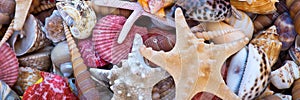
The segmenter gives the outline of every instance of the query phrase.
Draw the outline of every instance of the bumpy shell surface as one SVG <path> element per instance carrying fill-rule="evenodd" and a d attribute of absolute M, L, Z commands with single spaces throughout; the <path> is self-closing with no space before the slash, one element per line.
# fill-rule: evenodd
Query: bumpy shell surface
<path fill-rule="evenodd" d="M 249 4 L 246 2 L 241 2 L 237 0 L 230 0 L 230 4 L 232 5 L 238 9 L 242 10 L 243 11 L 255 13 L 262 14 L 269 14 L 276 11 L 277 10 L 275 6 L 275 3 L 279 1 L 277 0 L 257 0 L 253 2 L 251 3 L 253 4 Z"/>
<path fill-rule="evenodd" d="M 23 96 L 23 100 L 41 99 L 48 100 L 54 100 L 58 99 L 60 100 L 64 99 L 67 100 L 78 100 L 78 99 L 72 92 L 68 85 L 68 80 L 58 75 L 53 74 L 45 72 L 42 72 L 40 73 L 43 79 L 43 80 L 41 83 L 30 86 L 25 92 Z"/>
<path fill-rule="evenodd" d="M 292 94 L 293 100 L 297 100 L 300 99 L 300 79 L 299 79 L 295 81 L 294 84 L 292 91 Z"/>
<path fill-rule="evenodd" d="M 274 23 L 274 24 L 277 28 L 277 31 L 279 35 L 279 39 L 282 43 L 282 47 L 281 50 L 287 50 L 293 43 L 297 34 L 294 27 L 293 22 L 288 13 L 284 13 L 280 15 Z"/>
<path fill-rule="evenodd" d="M 17 80 L 18 77 L 19 63 L 16 57 L 16 55 L 13 51 L 9 46 L 7 43 L 6 43 L 1 46 L 0 47 L 0 52 L 1 50 L 0 55 L 0 80 L 4 81 L 5 82 L 10 86 L 13 86 Z"/>
<path fill-rule="evenodd" d="M 55 63 L 55 66 L 61 66 L 59 65 L 66 62 L 70 62 L 71 61 L 70 54 L 68 47 L 68 45 L 66 41 L 62 41 L 64 42 L 61 42 L 55 46 L 51 52 L 51 60 L 54 65 Z"/>
<path fill-rule="evenodd" d="M 72 34 L 75 38 L 79 39 L 83 39 L 87 38 L 91 35 L 93 27 L 95 26 L 96 22 L 96 15 L 94 11 L 83 1 L 64 1 L 56 4 L 57 7 L 60 14 L 64 20 L 65 22 L 66 20 L 67 24 L 70 28 Z"/>
<path fill-rule="evenodd" d="M 0 98 L 2 100 L 21 100 L 17 94 L 7 85 L 4 81 L 0 80 L 0 95 L 1 93 Z"/>
<path fill-rule="evenodd" d="M 157 51 L 161 50 L 165 51 L 169 51 L 174 47 L 176 40 L 175 34 L 155 28 L 154 29 L 150 29 L 148 34 L 144 35 L 143 36 L 144 43 L 147 47 L 151 47 L 154 49 L 152 50 L 157 50 Z"/>
<path fill-rule="evenodd" d="M 271 82 L 273 85 L 279 89 L 285 89 L 289 88 L 293 83 L 295 79 L 296 80 L 299 79 L 300 75 L 299 69 L 297 64 L 292 61 L 286 61 L 286 62 L 283 66 L 278 69 L 275 69 L 277 70 L 271 72 Z"/>
<path fill-rule="evenodd" d="M 50 53 L 50 49 L 53 47 L 49 47 L 49 49 L 47 50 L 40 50 L 35 53 L 28 55 L 23 56 L 18 58 L 19 61 L 22 66 L 29 66 L 34 67 L 42 71 L 48 71 L 51 65 Z"/>
<path fill-rule="evenodd" d="M 26 91 L 28 87 L 32 85 L 41 78 L 40 73 L 40 71 L 38 69 L 30 67 L 20 67 L 19 72 L 19 77 L 17 82 L 15 86 L 13 87 L 16 88 L 16 92 L 18 92 L 18 94 L 22 94 Z"/>
<path fill-rule="evenodd" d="M 93 31 L 93 39 L 92 39 L 95 49 L 96 53 L 98 53 L 104 60 L 114 64 L 118 64 L 121 60 L 127 58 L 128 54 L 129 53 L 132 46 L 134 35 L 134 34 L 138 33 L 139 34 L 145 34 L 147 33 L 147 29 L 142 27 L 137 26 L 133 26 L 129 32 L 127 37 L 125 41 L 121 44 L 119 44 L 117 43 L 117 39 L 119 35 L 126 20 L 126 18 L 122 16 L 111 15 L 107 15 L 99 20 L 96 25 Z"/>
<path fill-rule="evenodd" d="M 63 20 L 59 14 L 60 13 L 56 10 L 54 10 L 51 16 L 46 18 L 45 23 L 45 27 L 44 27 L 46 35 L 46 37 L 54 42 L 59 42 L 65 39 L 66 38 L 64 34 L 63 25 Z"/>

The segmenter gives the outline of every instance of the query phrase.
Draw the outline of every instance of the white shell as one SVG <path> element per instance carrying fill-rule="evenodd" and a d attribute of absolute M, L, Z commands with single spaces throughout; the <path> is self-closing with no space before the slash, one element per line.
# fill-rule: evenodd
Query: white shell
<path fill-rule="evenodd" d="M 279 93 L 275 93 L 277 94 L 273 94 L 277 96 L 282 100 L 292 100 L 292 96 L 291 95 L 287 95 Z"/>
<path fill-rule="evenodd" d="M 289 87 L 293 84 L 294 80 L 295 80 L 299 79 L 300 73 L 299 74 L 299 69 L 296 63 L 292 61 L 286 61 L 286 62 L 283 66 L 276 70 L 271 72 L 271 83 L 276 87 L 279 89 L 284 89 L 291 88 Z"/>

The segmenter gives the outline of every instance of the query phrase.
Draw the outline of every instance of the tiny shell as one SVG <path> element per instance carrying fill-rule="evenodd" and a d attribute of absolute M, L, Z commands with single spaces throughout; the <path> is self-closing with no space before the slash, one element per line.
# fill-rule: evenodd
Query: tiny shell
<path fill-rule="evenodd" d="M 9 46 L 7 43 L 6 43 L 1 46 L 0 47 L 0 52 L 1 50 L 0 55 L 0 80 L 4 81 L 5 82 L 10 86 L 13 86 L 17 80 L 18 77 L 19 63 L 17 59 L 16 55 L 13 51 Z"/>
<path fill-rule="evenodd" d="M 20 67 L 19 72 L 19 77 L 17 82 L 15 86 L 14 84 L 14 87 L 17 93 L 22 95 L 28 87 L 32 85 L 41 78 L 39 71 L 40 73 L 40 71 L 35 68 L 29 67 Z"/>
<path fill-rule="evenodd" d="M 230 4 L 232 5 L 238 9 L 248 12 L 262 14 L 269 14 L 276 11 L 277 10 L 275 6 L 275 3 L 279 1 L 277 0 L 257 0 L 253 2 L 251 3 L 253 4 L 249 4 L 246 2 L 241 2 L 237 0 L 230 0 Z"/>
<path fill-rule="evenodd" d="M 21 100 L 17 94 L 7 85 L 4 81 L 0 80 L 0 92 L 1 96 L 0 94 L 0 100 Z"/>
<path fill-rule="evenodd" d="M 45 29 L 44 32 L 46 33 L 46 37 L 54 42 L 58 42 L 62 41 L 66 38 L 64 34 L 63 26 L 62 21 L 63 23 L 63 20 L 59 14 L 60 13 L 56 10 L 54 10 L 51 16 L 46 18 L 44 29 Z"/>
<path fill-rule="evenodd" d="M 55 63 L 55 66 L 61 66 L 59 65 L 66 62 L 70 62 L 71 61 L 70 54 L 68 47 L 68 45 L 66 41 L 64 41 L 59 43 L 53 48 L 53 50 L 51 52 L 51 60 L 54 65 Z"/>
<path fill-rule="evenodd" d="M 117 39 L 119 35 L 126 20 L 126 18 L 122 16 L 111 15 L 107 15 L 99 20 L 96 25 L 93 31 L 93 39 L 92 39 L 95 49 L 96 53 L 98 53 L 104 60 L 114 64 L 118 64 L 121 60 L 127 58 L 128 54 L 129 53 L 132 46 L 134 35 L 137 33 L 142 35 L 147 33 L 147 29 L 142 27 L 137 26 L 133 26 L 130 31 L 127 38 L 122 44 L 118 44 L 117 41 Z"/>
<path fill-rule="evenodd" d="M 45 72 L 42 72 L 40 73 L 43 79 L 43 80 L 41 83 L 32 85 L 33 86 L 28 87 L 23 96 L 23 100 L 41 99 L 48 100 L 60 100 L 64 99 L 68 100 L 78 100 L 77 96 L 74 95 L 68 85 L 68 80 L 58 75 L 53 74 Z"/>

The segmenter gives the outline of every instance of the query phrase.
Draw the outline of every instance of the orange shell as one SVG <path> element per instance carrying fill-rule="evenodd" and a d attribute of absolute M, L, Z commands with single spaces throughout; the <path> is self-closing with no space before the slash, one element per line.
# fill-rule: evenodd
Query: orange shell
<path fill-rule="evenodd" d="M 237 8 L 237 9 L 242 10 L 248 12 L 260 14 L 269 14 L 276 11 L 277 10 L 275 6 L 275 3 L 279 1 L 277 0 L 257 0 L 253 2 L 251 3 L 253 4 L 248 4 L 247 2 L 243 2 L 236 0 L 230 0 L 230 4 Z"/>

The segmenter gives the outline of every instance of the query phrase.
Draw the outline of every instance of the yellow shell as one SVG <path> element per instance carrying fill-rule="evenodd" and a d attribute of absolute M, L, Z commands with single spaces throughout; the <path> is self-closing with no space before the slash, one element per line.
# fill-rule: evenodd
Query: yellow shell
<path fill-rule="evenodd" d="M 230 0 L 231 5 L 232 5 L 238 9 L 244 11 L 253 13 L 262 14 L 269 14 L 276 11 L 275 3 L 279 1 L 277 0 L 257 0 L 253 2 L 250 4 L 246 2 L 242 2 L 238 0 Z"/>

